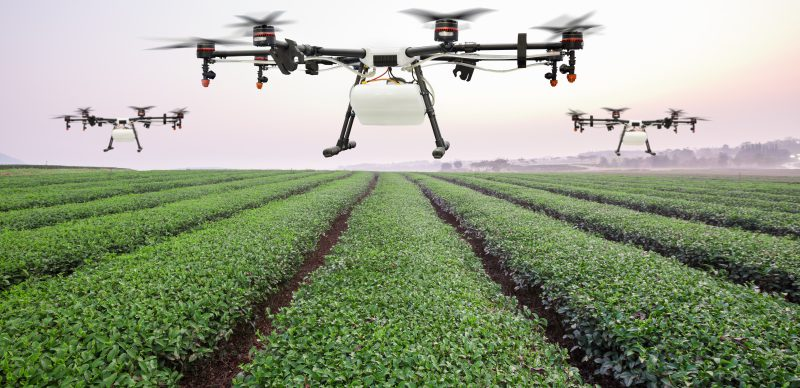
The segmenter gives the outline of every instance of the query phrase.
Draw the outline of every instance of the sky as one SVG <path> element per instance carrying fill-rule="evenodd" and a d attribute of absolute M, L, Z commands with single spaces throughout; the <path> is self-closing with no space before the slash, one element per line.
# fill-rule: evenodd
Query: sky
<path fill-rule="evenodd" d="M 600 115 L 602 106 L 627 106 L 626 119 L 662 118 L 667 108 L 678 108 L 713 120 L 699 124 L 697 133 L 654 130 L 649 135 L 655 149 L 729 145 L 798 136 L 796 116 L 800 100 L 800 0 L 726 1 L 572 1 L 568 2 L 468 1 L 416 1 L 373 3 L 314 1 L 187 1 L 29 0 L 6 4 L 0 18 L 3 60 L 0 64 L 0 114 L 0 152 L 33 164 L 93 165 L 149 169 L 176 168 L 304 168 L 331 169 L 354 164 L 430 160 L 434 142 L 429 124 L 391 127 L 354 125 L 352 137 L 359 146 L 327 160 L 320 152 L 337 141 L 354 75 L 342 69 L 309 76 L 301 70 L 287 77 L 272 69 L 263 90 L 256 90 L 256 69 L 250 64 L 218 63 L 213 68 L 218 75 L 209 88 L 202 88 L 200 63 L 192 49 L 161 51 L 145 50 L 160 44 L 146 38 L 195 36 L 226 37 L 235 32 L 224 25 L 235 22 L 235 15 L 287 10 L 285 17 L 298 22 L 285 27 L 278 37 L 319 46 L 347 48 L 420 46 L 434 44 L 431 30 L 423 28 L 416 19 L 396 12 L 408 8 L 429 8 L 440 12 L 480 6 L 496 9 L 459 34 L 461 42 L 512 43 L 519 32 L 528 32 L 528 42 L 547 40 L 548 33 L 528 29 L 564 14 L 575 16 L 596 10 L 591 21 L 606 26 L 599 34 L 587 36 L 584 50 L 578 53 L 576 84 L 568 84 L 562 75 L 559 86 L 551 89 L 541 66 L 503 74 L 476 71 L 470 83 L 453 77 L 452 66 L 433 66 L 424 70 L 436 93 L 436 113 L 444 138 L 452 143 L 443 161 L 575 155 L 582 152 L 614 149 L 618 136 L 598 127 L 576 135 L 565 110 L 573 108 Z M 109 153 L 102 152 L 109 139 L 109 127 L 65 131 L 63 123 L 50 118 L 85 105 L 94 107 L 98 115 L 117 117 L 133 115 L 128 105 L 156 105 L 155 113 L 186 106 L 191 110 L 180 131 L 157 125 L 141 131 L 142 153 L 135 153 L 135 144 L 121 144 Z M 491 64 L 497 68 L 514 67 L 512 63 Z"/>

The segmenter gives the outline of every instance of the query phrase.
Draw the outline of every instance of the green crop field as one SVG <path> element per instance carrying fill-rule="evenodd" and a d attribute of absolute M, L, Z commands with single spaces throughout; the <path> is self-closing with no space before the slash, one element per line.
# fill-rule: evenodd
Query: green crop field
<path fill-rule="evenodd" d="M 0 175 L 0 386 L 602 386 L 673 386 L 800 387 L 800 183 L 795 179 L 606 174 L 413 173 L 231 170 L 144 171 L 58 168 L 37 170 L 17 168 Z"/>

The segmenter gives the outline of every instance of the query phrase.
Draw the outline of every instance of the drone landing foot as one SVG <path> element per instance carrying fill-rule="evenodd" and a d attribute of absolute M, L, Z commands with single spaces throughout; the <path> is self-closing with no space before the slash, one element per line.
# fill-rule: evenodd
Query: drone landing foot
<path fill-rule="evenodd" d="M 103 149 L 103 152 L 109 152 L 107 151 L 112 150 L 115 148 L 111 147 L 107 147 L 109 148 Z"/>
<path fill-rule="evenodd" d="M 143 148 L 142 148 L 138 138 L 138 134 L 135 128 L 133 128 L 133 131 L 137 146 L 137 152 L 141 152 Z"/>
<path fill-rule="evenodd" d="M 356 142 L 349 140 L 349 135 L 350 135 L 355 117 L 355 113 L 350 105 L 348 107 L 340 136 L 335 146 L 327 148 L 323 151 L 323 156 L 327 158 L 334 156 L 342 152 L 356 147 Z"/>
<path fill-rule="evenodd" d="M 356 142 L 349 139 L 355 118 L 355 113 L 353 110 L 351 105 L 348 105 L 340 135 L 336 145 L 323 150 L 323 156 L 327 158 L 334 156 L 342 152 L 356 147 Z M 362 76 L 357 76 L 354 85 L 358 85 L 362 80 Z M 366 68 L 363 63 L 359 69 L 359 72 L 364 72 Z"/>
<path fill-rule="evenodd" d="M 647 140 L 645 141 L 646 149 L 645 153 L 652 155 L 650 156 L 654 156 L 657 154 L 653 152 L 650 147 L 649 140 Z"/>
<path fill-rule="evenodd" d="M 423 100 L 426 107 L 426 113 L 429 119 L 432 129 L 434 135 L 436 148 L 433 150 L 432 155 L 435 159 L 441 159 L 450 147 L 450 143 L 446 141 L 442 138 L 431 99 L 430 97 L 430 93 L 425 82 L 421 67 L 422 66 L 415 66 L 414 70 Z"/>

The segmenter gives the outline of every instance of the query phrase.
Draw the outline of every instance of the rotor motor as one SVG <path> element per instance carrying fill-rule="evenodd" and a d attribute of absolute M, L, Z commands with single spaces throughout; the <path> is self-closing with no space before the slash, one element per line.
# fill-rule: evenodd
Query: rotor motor
<path fill-rule="evenodd" d="M 442 19 L 435 21 L 434 40 L 445 43 L 454 42 L 458 40 L 458 21 L 451 19 Z"/>
<path fill-rule="evenodd" d="M 253 27 L 253 45 L 259 47 L 270 47 L 275 45 L 276 40 L 275 27 L 270 25 L 259 25 Z"/>

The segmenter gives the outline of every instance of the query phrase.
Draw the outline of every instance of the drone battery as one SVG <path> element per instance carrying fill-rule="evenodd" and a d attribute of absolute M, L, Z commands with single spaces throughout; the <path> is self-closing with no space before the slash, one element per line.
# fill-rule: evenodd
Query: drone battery
<path fill-rule="evenodd" d="M 360 123 L 364 125 L 417 125 L 423 122 L 426 108 L 417 84 L 400 84 L 377 82 L 365 84 L 360 84 L 353 87 L 350 94 L 350 103 Z"/>
<path fill-rule="evenodd" d="M 623 145 L 632 145 L 637 146 L 644 145 L 647 139 L 647 135 L 646 132 L 636 131 L 627 131 L 623 139 Z"/>
<path fill-rule="evenodd" d="M 121 128 L 119 129 L 113 129 L 111 135 L 115 142 L 130 142 L 135 140 L 135 135 L 133 129 L 125 128 Z"/>

